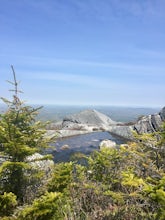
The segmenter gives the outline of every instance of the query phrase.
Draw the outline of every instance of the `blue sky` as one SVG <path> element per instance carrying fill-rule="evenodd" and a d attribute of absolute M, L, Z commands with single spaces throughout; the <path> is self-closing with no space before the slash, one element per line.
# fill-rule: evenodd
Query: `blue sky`
<path fill-rule="evenodd" d="M 165 0 L 13 0 L 0 0 L 0 87 L 1 89 L 0 96 L 7 97 L 12 96 L 8 91 L 11 86 L 6 83 L 6 80 L 11 80 L 12 76 L 10 65 L 14 65 L 18 80 L 21 81 L 20 86 L 24 93 L 21 97 L 29 103 L 46 104 L 106 105 L 127 106 L 132 106 L 163 107 L 165 103 Z"/>

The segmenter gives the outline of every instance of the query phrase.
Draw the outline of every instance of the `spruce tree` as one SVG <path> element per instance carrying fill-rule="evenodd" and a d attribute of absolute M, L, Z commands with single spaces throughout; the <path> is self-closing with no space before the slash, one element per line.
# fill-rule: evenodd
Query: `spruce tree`
<path fill-rule="evenodd" d="M 10 192 L 14 193 L 17 197 L 20 204 L 24 202 L 25 195 L 28 187 L 33 184 L 32 188 L 35 188 L 34 180 L 41 177 L 39 170 L 35 170 L 27 161 L 27 157 L 32 155 L 37 152 L 41 152 L 52 140 L 46 136 L 46 129 L 45 131 L 46 124 L 39 121 L 35 121 L 35 118 L 38 113 L 39 108 L 34 108 L 30 106 L 25 105 L 25 103 L 20 100 L 19 95 L 21 91 L 18 90 L 18 84 L 13 66 L 11 66 L 13 74 L 13 81 L 8 81 L 14 88 L 10 90 L 14 93 L 11 101 L 4 98 L 1 98 L 7 106 L 6 112 L 0 115 L 0 151 L 7 159 L 0 167 L 0 194 L 3 194 L 5 192 Z"/>

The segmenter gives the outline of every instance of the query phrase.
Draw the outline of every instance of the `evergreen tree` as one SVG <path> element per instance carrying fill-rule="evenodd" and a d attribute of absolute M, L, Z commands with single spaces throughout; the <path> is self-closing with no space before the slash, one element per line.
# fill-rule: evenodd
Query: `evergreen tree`
<path fill-rule="evenodd" d="M 7 104 L 7 111 L 3 114 L 0 115 L 0 148 L 1 154 L 5 155 L 8 159 L 0 166 L 0 193 L 2 194 L 5 192 L 10 192 L 14 193 L 17 197 L 19 202 L 22 203 L 24 200 L 24 195 L 28 187 L 33 183 L 35 187 L 34 179 L 40 179 L 41 174 L 38 170 L 34 170 L 32 166 L 27 162 L 27 156 L 33 155 L 34 153 L 39 152 L 44 148 L 48 146 L 48 144 L 51 140 L 51 138 L 46 137 L 46 132 L 45 127 L 46 125 L 39 121 L 36 122 L 35 119 L 38 109 L 26 105 L 20 100 L 19 95 L 18 84 L 14 70 L 13 65 L 12 68 L 14 79 L 12 82 L 8 81 L 15 88 L 9 91 L 14 92 L 13 97 L 11 101 L 4 98 L 1 99 Z"/>

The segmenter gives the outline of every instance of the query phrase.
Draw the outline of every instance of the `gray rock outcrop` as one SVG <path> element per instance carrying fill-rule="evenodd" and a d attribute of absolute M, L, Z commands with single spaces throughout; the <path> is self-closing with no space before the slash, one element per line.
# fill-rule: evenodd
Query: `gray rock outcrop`
<path fill-rule="evenodd" d="M 42 170 L 43 172 L 44 170 L 45 175 L 48 176 L 49 176 L 52 171 L 54 164 L 53 160 L 47 159 L 44 158 L 44 156 L 38 153 L 36 153 L 32 155 L 27 157 L 26 159 L 28 163 L 32 165 L 33 168 Z"/>
<path fill-rule="evenodd" d="M 111 148 L 115 148 L 116 146 L 116 142 L 112 141 L 107 139 L 108 140 L 105 140 L 101 141 L 100 145 L 99 146 L 100 150 L 104 148 L 104 147 Z"/>
<path fill-rule="evenodd" d="M 163 122 L 165 121 L 165 106 L 160 112 L 155 114 L 141 117 L 135 124 L 133 127 L 133 131 L 134 129 L 138 134 L 149 133 L 155 132 L 160 130 L 161 127 Z"/>
<path fill-rule="evenodd" d="M 133 136 L 132 131 L 136 131 L 139 134 L 147 133 L 151 133 L 157 131 L 161 128 L 163 121 L 165 121 L 165 106 L 160 112 L 152 115 L 144 116 L 135 121 L 137 122 L 124 124 L 125 123 L 116 122 L 107 116 L 95 110 L 86 110 L 76 114 L 74 114 L 64 118 L 62 122 L 58 123 L 57 124 L 57 128 L 58 136 L 61 137 L 65 137 L 72 136 L 80 134 L 83 134 L 95 131 L 108 131 L 112 133 L 130 140 L 134 139 L 133 138 Z M 54 126 L 56 126 L 55 123 Z"/>
<path fill-rule="evenodd" d="M 97 127 L 108 126 L 116 124 L 116 122 L 111 119 L 107 116 L 95 110 L 86 110 L 76 114 L 72 115 L 64 118 L 63 123 L 63 128 L 67 128 L 76 127 L 76 125 L 88 125 L 92 126 L 92 125 Z"/>
<path fill-rule="evenodd" d="M 132 138 L 133 140 L 133 135 L 132 131 L 136 131 L 138 134 L 151 133 L 158 131 L 161 129 L 162 124 L 165 120 L 165 106 L 160 112 L 152 115 L 144 116 L 140 117 L 134 124 L 129 126 L 125 125 L 119 126 L 121 125 L 111 126 L 109 129 L 110 132 L 120 136 L 131 140 Z"/>
<path fill-rule="evenodd" d="M 84 134 L 96 131 L 107 131 L 110 125 L 116 125 L 117 123 L 107 116 L 95 110 L 84 110 L 82 112 L 68 116 L 63 119 L 63 121 L 55 123 L 52 125 L 54 129 L 52 130 L 47 130 L 47 135 L 50 135 L 54 133 L 54 131 L 55 129 L 57 133 L 57 137 L 67 137 L 77 135 Z"/>
<path fill-rule="evenodd" d="M 162 120 L 163 121 L 165 121 L 165 107 L 159 112 L 161 113 L 159 113 Z"/>
<path fill-rule="evenodd" d="M 132 130 L 133 132 L 133 127 L 131 126 L 125 126 L 115 125 L 117 126 L 113 126 L 109 127 L 109 130 L 108 131 L 113 134 L 117 135 L 126 139 L 132 140 L 133 139 Z"/>

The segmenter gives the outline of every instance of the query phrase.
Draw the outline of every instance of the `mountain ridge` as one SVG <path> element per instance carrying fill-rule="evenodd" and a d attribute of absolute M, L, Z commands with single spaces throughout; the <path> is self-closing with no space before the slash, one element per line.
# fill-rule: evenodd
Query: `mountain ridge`
<path fill-rule="evenodd" d="M 165 107 L 163 107 L 161 111 L 158 113 L 153 114 L 145 116 L 141 116 L 137 121 L 129 123 L 124 123 L 113 121 L 111 118 L 104 114 L 96 110 L 92 109 L 90 109 L 84 110 L 78 113 L 73 114 L 64 118 L 61 122 L 55 123 L 54 124 L 54 129 L 56 129 L 62 138 L 63 137 L 72 136 L 80 134 L 83 134 L 96 131 L 107 131 L 109 132 L 128 139 L 133 139 L 133 136 L 132 131 L 136 131 L 139 134 L 147 133 L 151 133 L 159 130 L 160 129 L 162 124 L 165 119 Z"/>

